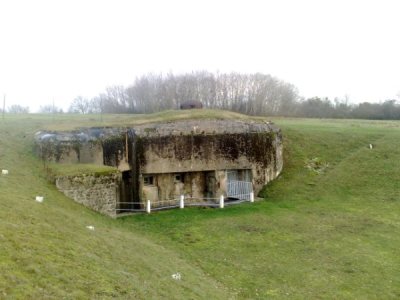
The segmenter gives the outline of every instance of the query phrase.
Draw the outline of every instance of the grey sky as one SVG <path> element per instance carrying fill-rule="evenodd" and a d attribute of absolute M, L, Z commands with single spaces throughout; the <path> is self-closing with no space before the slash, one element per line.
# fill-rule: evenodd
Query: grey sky
<path fill-rule="evenodd" d="M 7 106 L 14 104 L 29 105 L 34 111 L 40 105 L 49 104 L 54 100 L 57 106 L 67 108 L 71 100 L 79 94 L 90 98 L 103 91 L 105 87 L 116 84 L 128 85 L 139 75 L 150 72 L 189 72 L 193 70 L 255 72 L 267 73 L 297 85 L 302 96 L 309 97 L 314 96 L 343 97 L 347 94 L 352 102 L 369 101 L 378 101 L 396 97 L 400 90 L 400 41 L 398 32 L 400 28 L 400 2 L 387 0 L 371 1 L 323 1 L 291 1 L 287 0 L 265 1 L 246 0 L 240 1 L 180 1 L 176 0 L 162 1 L 55 1 L 38 0 L 34 1 L 0 0 L 0 93 L 7 93 Z"/>

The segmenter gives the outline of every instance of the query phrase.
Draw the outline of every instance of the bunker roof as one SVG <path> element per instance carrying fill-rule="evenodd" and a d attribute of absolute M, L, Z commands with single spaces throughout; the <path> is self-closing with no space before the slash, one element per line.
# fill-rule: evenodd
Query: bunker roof
<path fill-rule="evenodd" d="M 239 120 L 184 120 L 180 121 L 157 123 L 134 126 L 135 133 L 140 136 L 165 136 L 174 135 L 203 134 L 207 135 L 220 134 L 246 133 L 253 132 L 269 132 L 278 130 L 279 129 L 269 122 L 259 122 Z"/>
<path fill-rule="evenodd" d="M 140 136 L 146 137 L 175 135 L 198 134 L 213 135 L 211 134 L 262 132 L 280 132 L 277 127 L 262 117 L 254 117 L 228 111 L 207 109 L 195 109 L 193 110 L 180 110 L 159 112 L 159 113 L 136 115 L 104 115 L 102 120 L 95 119 L 95 115 L 80 116 L 76 115 L 71 115 L 66 118 L 60 117 L 60 120 L 42 131 L 38 132 L 35 137 L 38 142 L 50 141 L 67 142 L 97 140 L 125 133 L 129 130 Z"/>
<path fill-rule="evenodd" d="M 280 132 L 278 128 L 270 122 L 265 121 L 261 122 L 257 121 L 241 120 L 215 120 L 199 119 L 197 120 L 182 120 L 135 125 L 130 127 L 100 127 L 82 128 L 78 130 L 68 131 L 41 131 L 37 133 L 35 137 L 38 142 L 52 141 L 57 142 L 71 142 L 78 141 L 83 142 L 92 141 L 123 134 L 128 131 L 142 137 L 181 135 L 188 135 L 192 134 L 197 135 L 237 134 L 244 133 L 269 132 Z"/>

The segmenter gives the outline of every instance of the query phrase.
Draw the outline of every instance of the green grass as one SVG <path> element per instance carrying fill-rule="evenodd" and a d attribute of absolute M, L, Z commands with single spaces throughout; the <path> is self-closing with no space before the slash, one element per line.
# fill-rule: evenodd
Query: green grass
<path fill-rule="evenodd" d="M 228 207 L 223 210 L 192 208 L 139 215 L 113 220 L 90 211 L 64 197 L 47 181 L 40 161 L 33 157 L 31 147 L 33 133 L 40 128 L 54 127 L 68 129 L 70 116 L 63 116 L 56 124 L 51 117 L 27 115 L 11 117 L 0 123 L 0 168 L 11 170 L 9 175 L 0 177 L 0 298 L 108 298 L 243 299 L 287 298 L 294 299 L 398 299 L 400 295 L 400 168 L 400 122 L 339 120 L 278 119 L 273 120 L 283 129 L 285 162 L 283 174 L 263 190 L 264 200 L 255 203 Z M 104 116 L 103 124 L 118 124 L 147 121 L 145 116 Z M 72 116 L 74 126 L 99 125 L 93 116 Z M 314 172 L 305 166 L 315 158 L 328 167 L 322 172 Z M 174 111 L 146 117 L 150 120 L 170 118 Z M 206 111 L 195 115 L 202 118 L 221 115 L 220 112 Z M 45 195 L 45 200 L 42 204 L 34 202 L 34 195 Z M 182 281 L 172 280 L 171 273 L 182 273 Z M 95 231 L 86 230 L 87 225 L 95 225 Z M 371 143 L 375 146 L 372 150 L 367 146 Z"/>
<path fill-rule="evenodd" d="M 91 164 L 63 164 L 51 163 L 46 166 L 50 177 L 63 176 L 71 176 L 83 174 L 89 175 L 93 175 L 98 176 L 110 174 L 118 172 L 117 168 L 109 166 L 103 166 Z"/>
<path fill-rule="evenodd" d="M 80 115 L 62 114 L 54 116 L 56 119 L 48 115 L 38 115 L 37 117 L 42 120 L 42 129 L 51 130 L 69 130 L 78 129 L 82 127 L 125 127 L 150 123 L 164 122 L 184 120 L 203 119 L 219 119 L 248 120 L 265 120 L 265 118 L 261 117 L 250 116 L 228 111 L 205 109 L 194 109 L 192 110 L 170 110 L 152 114 L 138 114 L 134 115 L 130 114 L 108 115 Z"/>
<path fill-rule="evenodd" d="M 147 238 L 142 230 L 134 232 L 111 219 L 90 211 L 63 196 L 52 184 L 48 182 L 41 161 L 33 157 L 32 138 L 35 131 L 52 122 L 52 117 L 27 115 L 10 117 L 0 123 L 0 169 L 9 169 L 9 175 L 0 177 L 0 298 L 19 299 L 95 299 L 102 298 L 149 299 L 157 298 L 168 299 L 180 297 L 187 299 L 196 298 L 229 298 L 229 290 L 198 267 L 181 258 L 180 254 L 154 240 Z M 181 272 L 184 280 L 178 281 L 173 280 L 171 274 Z M 34 201 L 36 195 L 44 195 L 44 203 L 38 203 Z M 90 231 L 85 227 L 89 225 L 95 226 L 95 231 Z"/>

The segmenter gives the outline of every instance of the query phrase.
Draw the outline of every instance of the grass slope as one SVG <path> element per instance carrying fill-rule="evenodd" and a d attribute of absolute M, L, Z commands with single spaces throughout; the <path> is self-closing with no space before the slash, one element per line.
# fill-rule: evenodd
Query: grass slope
<path fill-rule="evenodd" d="M 32 134 L 47 122 L 45 118 L 32 116 L 19 117 L 9 118 L 0 124 L 0 168 L 9 170 L 9 175 L 0 177 L 0 298 L 21 299 L 61 299 L 113 298 L 140 299 L 205 298 L 210 297 L 225 298 L 229 296 L 228 291 L 218 281 L 206 274 L 199 268 L 180 258 L 180 254 L 142 235 L 140 230 L 131 232 L 113 220 L 90 211 L 68 199 L 56 190 L 54 186 L 46 181 L 42 164 L 32 156 Z M 172 280 L 171 274 L 181 272 L 183 280 L 179 281 Z M 35 195 L 42 195 L 46 198 L 42 204 L 34 201 Z M 85 227 L 89 225 L 95 226 L 95 231 L 90 231 Z"/>
<path fill-rule="evenodd" d="M 263 191 L 266 200 L 222 209 L 197 209 L 173 210 L 112 220 L 89 211 L 61 195 L 45 180 L 42 166 L 31 154 L 30 147 L 33 131 L 43 127 L 71 128 L 68 115 L 54 122 L 51 117 L 41 116 L 10 117 L 0 124 L 0 168 L 10 168 L 10 175 L 0 177 L 0 298 L 181 298 L 243 299 L 288 298 L 302 299 L 317 298 L 395 299 L 400 298 L 400 238 L 398 234 L 400 227 L 400 122 L 376 122 L 341 120 L 276 119 L 284 134 L 285 162 L 283 174 Z M 136 118 L 136 122 L 146 122 L 145 116 L 104 116 L 103 124 L 122 124 Z M 308 169 L 306 165 L 315 158 L 328 168 L 318 173 Z M 89 125 L 98 122 L 87 117 L 73 116 L 73 126 Z M 197 118 L 228 116 L 227 112 L 195 112 Z M 149 116 L 148 120 L 171 118 L 172 112 Z M 34 202 L 33 197 L 38 194 L 45 195 L 45 202 L 41 204 Z M 182 281 L 171 280 L 171 273 L 182 273 Z M 95 226 L 95 231 L 86 230 L 86 224 Z M 177 118 L 191 116 L 186 112 Z M 367 147 L 371 143 L 376 146 L 371 150 Z"/>
<path fill-rule="evenodd" d="M 400 134 L 397 122 L 329 121 L 276 119 L 285 136 L 285 165 L 283 174 L 265 190 L 266 201 L 228 208 L 224 210 L 200 210 L 171 211 L 118 220 L 135 228 L 144 228 L 154 237 L 184 253 L 185 257 L 232 289 L 239 298 L 324 298 L 395 299 L 400 297 L 400 258 L 397 250 L 400 246 L 400 238 L 397 233 L 400 228 L 400 150 Z M 329 164 L 325 172 L 319 175 L 305 167 L 309 160 L 316 157 Z M 371 143 L 376 146 L 371 150 L 367 147 Z"/>

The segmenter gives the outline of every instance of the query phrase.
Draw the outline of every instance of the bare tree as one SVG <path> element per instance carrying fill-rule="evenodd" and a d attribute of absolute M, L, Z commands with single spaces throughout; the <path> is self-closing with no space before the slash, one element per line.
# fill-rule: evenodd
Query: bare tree
<path fill-rule="evenodd" d="M 51 104 L 46 104 L 48 105 L 40 106 L 39 111 L 39 113 L 48 114 L 54 114 L 63 113 L 63 112 L 62 108 L 59 108 Z"/>
<path fill-rule="evenodd" d="M 95 102 L 91 101 L 89 105 L 89 112 L 98 111 L 94 106 L 101 107 L 101 111 L 105 113 L 149 113 L 169 109 L 177 109 L 180 103 L 188 101 L 201 101 L 205 107 L 224 109 L 255 115 L 282 115 L 293 110 L 298 97 L 298 90 L 292 85 L 269 75 L 259 73 L 253 74 L 233 73 L 219 73 L 215 74 L 205 71 L 198 71 L 177 75 L 170 73 L 166 75 L 160 74 L 149 74 L 136 78 L 135 82 L 127 88 L 120 86 L 109 87 L 97 97 Z M 79 96 L 72 105 L 73 111 L 83 112 L 81 103 L 85 101 Z"/>
<path fill-rule="evenodd" d="M 24 107 L 20 105 L 12 105 L 8 108 L 8 112 L 14 114 L 18 114 L 29 113 L 29 107 Z"/>
<path fill-rule="evenodd" d="M 77 96 L 72 102 L 70 106 L 69 111 L 71 113 L 76 113 L 87 114 L 89 111 L 90 104 L 88 99 L 81 96 Z"/>

